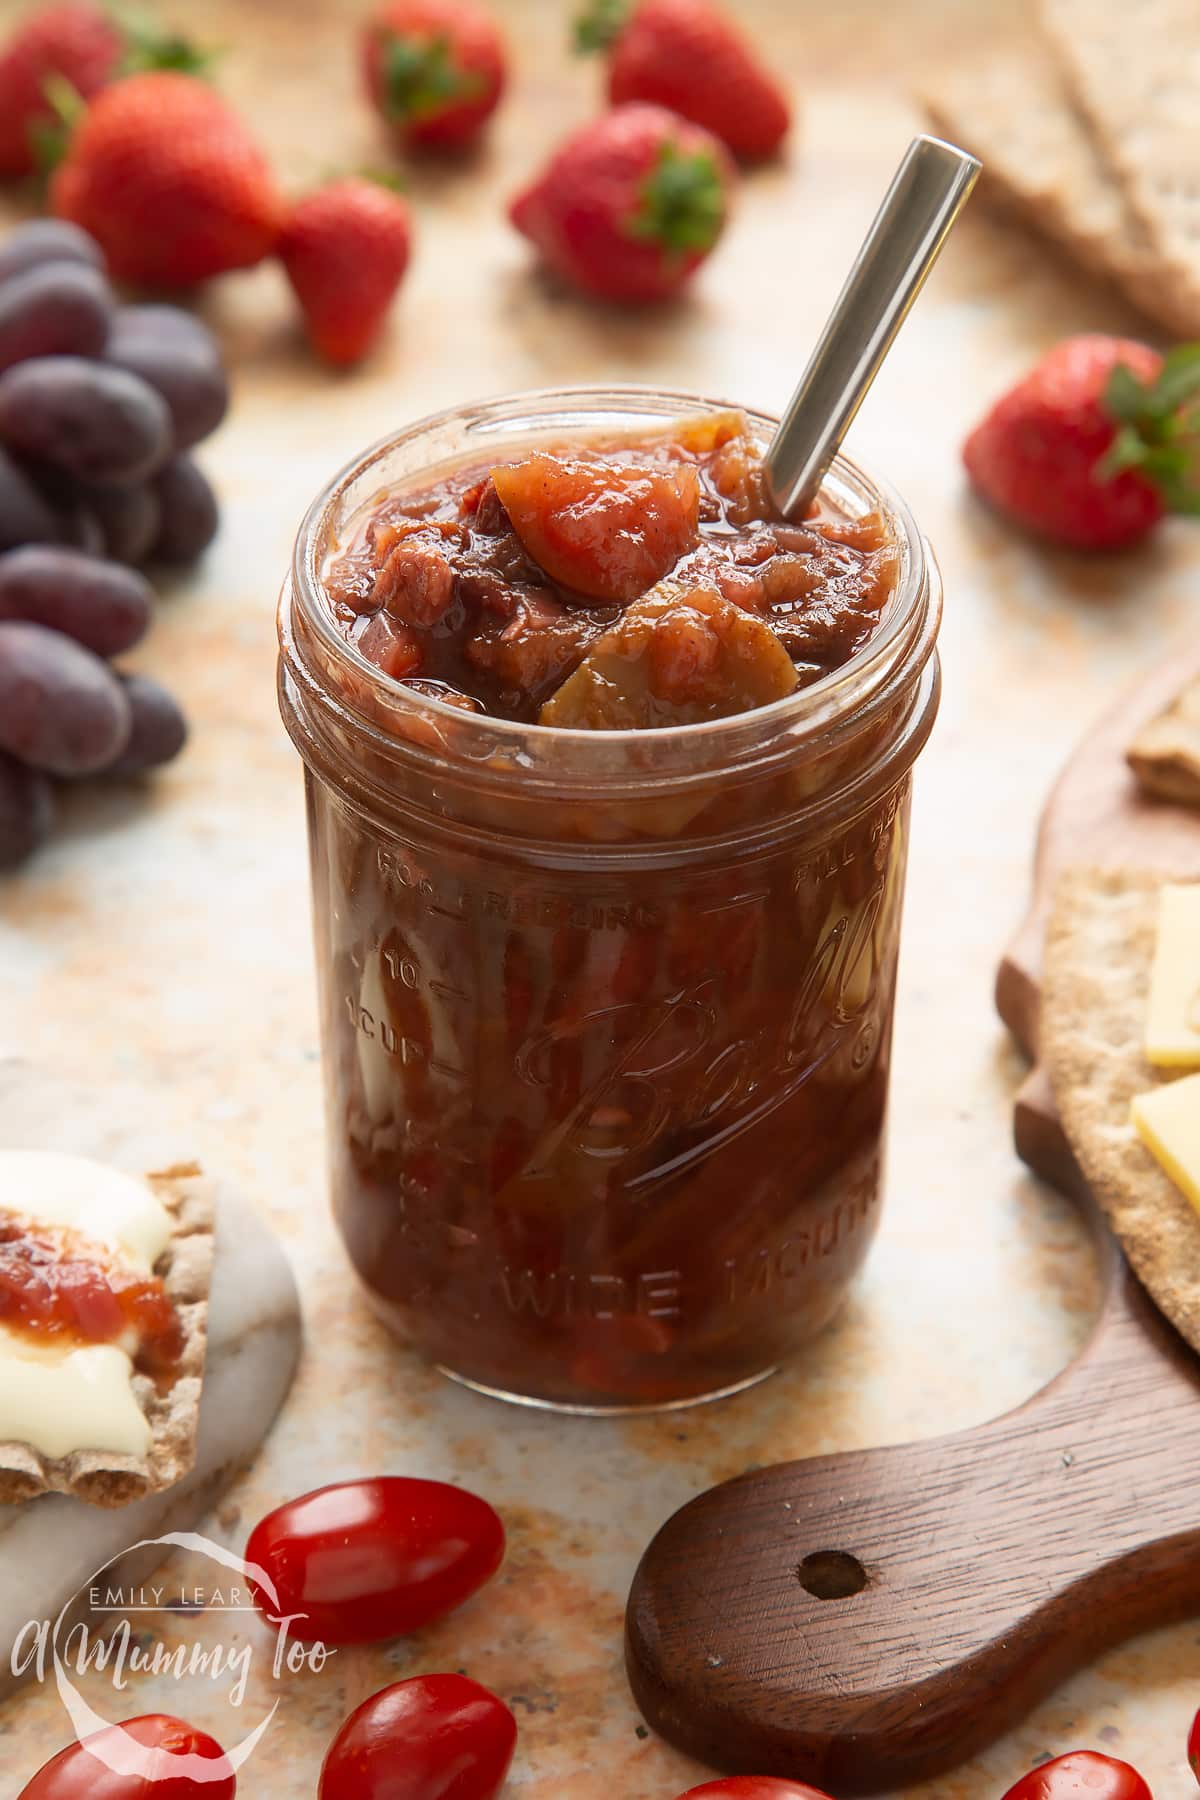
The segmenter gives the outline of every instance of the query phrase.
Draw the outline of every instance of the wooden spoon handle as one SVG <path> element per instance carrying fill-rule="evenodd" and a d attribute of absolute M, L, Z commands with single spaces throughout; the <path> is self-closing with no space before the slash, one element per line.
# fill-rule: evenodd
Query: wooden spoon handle
<path fill-rule="evenodd" d="M 634 1581 L 627 1617 L 627 1660 L 635 1696 L 650 1723 L 674 1743 L 720 1768 L 801 1778 L 843 1795 L 874 1792 L 931 1776 L 977 1752 L 1073 1669 L 1126 1635 L 1200 1609 L 1200 1368 L 1117 1257 L 1102 1320 L 1077 1362 L 1020 1409 L 981 1427 L 931 1441 L 795 1462 L 751 1473 L 701 1495 L 667 1522 L 645 1554 Z"/>

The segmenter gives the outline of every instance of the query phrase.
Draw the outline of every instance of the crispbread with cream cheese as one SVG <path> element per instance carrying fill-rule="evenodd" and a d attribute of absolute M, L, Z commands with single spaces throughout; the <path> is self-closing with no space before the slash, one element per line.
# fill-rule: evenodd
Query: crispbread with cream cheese
<path fill-rule="evenodd" d="M 1075 868 L 1060 881 L 1046 937 L 1040 1042 L 1062 1123 L 1083 1173 L 1137 1272 L 1165 1315 L 1200 1350 L 1200 1216 L 1141 1140 L 1129 1116 L 1134 1097 L 1156 1087 L 1161 1078 L 1146 1059 L 1143 1044 L 1151 965 L 1155 950 L 1160 879 L 1144 872 Z"/>
<path fill-rule="evenodd" d="M 206 1345 L 208 1304 L 213 1255 L 214 1207 L 211 1186 L 196 1164 L 182 1164 L 145 1176 L 147 1185 L 172 1217 L 172 1236 L 154 1268 L 179 1316 L 184 1346 L 173 1381 L 165 1389 L 135 1370 L 132 1391 L 150 1427 L 151 1445 L 144 1458 L 82 1449 L 61 1457 L 47 1457 L 25 1443 L 0 1443 L 0 1503 L 18 1503 L 50 1491 L 69 1493 L 95 1506 L 120 1507 L 177 1483 L 192 1468 Z"/>

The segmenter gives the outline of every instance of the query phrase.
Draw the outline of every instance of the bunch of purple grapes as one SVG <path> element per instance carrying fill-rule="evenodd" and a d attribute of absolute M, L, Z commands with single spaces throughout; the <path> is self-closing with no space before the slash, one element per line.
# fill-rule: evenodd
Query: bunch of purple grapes
<path fill-rule="evenodd" d="M 149 677 L 113 669 L 111 659 L 132 647 L 149 628 L 154 592 L 140 565 L 189 563 L 204 550 L 218 527 L 213 491 L 188 451 L 218 426 L 228 405 L 228 385 L 216 340 L 196 317 L 168 305 L 118 305 L 109 287 L 98 246 L 83 231 L 62 221 L 39 220 L 17 228 L 0 245 L 0 870 L 17 865 L 48 835 L 54 817 L 55 783 L 100 775 L 134 776 L 172 759 L 184 744 L 187 724 L 174 698 Z"/>

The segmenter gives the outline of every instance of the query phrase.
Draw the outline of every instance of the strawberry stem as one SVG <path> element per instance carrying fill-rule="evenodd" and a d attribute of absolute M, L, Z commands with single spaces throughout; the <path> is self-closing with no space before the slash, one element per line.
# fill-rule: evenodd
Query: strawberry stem
<path fill-rule="evenodd" d="M 147 14 L 119 9 L 115 18 L 124 45 L 118 72 L 125 75 L 153 70 L 168 70 L 196 75 L 204 74 L 215 60 L 215 52 L 198 47 L 180 33 L 164 29 Z"/>
<path fill-rule="evenodd" d="M 52 115 L 48 118 L 35 120 L 29 127 L 28 134 L 37 173 L 43 177 L 49 176 L 65 155 L 73 132 L 86 110 L 86 102 L 74 85 L 62 73 L 54 72 L 46 76 L 41 90 Z"/>
<path fill-rule="evenodd" d="M 357 177 L 362 180 L 398 195 L 406 195 L 408 183 L 400 170 L 372 165 L 364 165 L 356 171 Z"/>
<path fill-rule="evenodd" d="M 1200 400 L 1200 344 L 1187 344 L 1170 351 L 1153 383 L 1143 383 L 1125 364 L 1116 365 L 1108 378 L 1103 399 L 1104 409 L 1117 426 L 1113 442 L 1095 469 L 1097 478 L 1104 482 L 1133 469 L 1153 484 L 1168 512 L 1200 514 L 1200 492 L 1196 480 L 1200 449 L 1197 404 Z"/>
<path fill-rule="evenodd" d="M 385 117 L 392 122 L 403 122 L 422 118 L 438 111 L 449 103 L 471 99 L 481 91 L 484 85 L 481 77 L 458 66 L 454 59 L 450 40 L 445 34 L 425 40 L 384 32 L 381 39 Z"/>
<path fill-rule="evenodd" d="M 629 20 L 633 9 L 633 0 L 589 0 L 589 3 L 576 20 L 573 34 L 574 48 L 579 52 L 588 53 L 606 50 L 612 45 Z"/>
<path fill-rule="evenodd" d="M 724 189 L 715 159 L 706 151 L 685 154 L 669 139 L 660 146 L 655 166 L 642 187 L 637 210 L 625 222 L 629 236 L 651 242 L 672 253 L 707 252 L 717 240 L 725 221 L 726 204 Z"/>

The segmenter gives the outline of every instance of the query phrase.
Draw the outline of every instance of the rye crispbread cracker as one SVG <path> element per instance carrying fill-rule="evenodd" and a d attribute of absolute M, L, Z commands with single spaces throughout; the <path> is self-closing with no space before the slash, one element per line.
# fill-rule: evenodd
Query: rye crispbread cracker
<path fill-rule="evenodd" d="M 1130 208 L 1121 185 L 1076 108 L 1047 45 L 1029 37 L 1013 54 L 999 53 L 943 73 L 922 98 L 937 128 L 981 159 L 983 189 L 1073 257 L 1084 268 L 1117 286 L 1142 312 L 1183 337 L 1200 333 L 1200 285 L 1168 274 L 1143 225 Z"/>
<path fill-rule="evenodd" d="M 1043 0 L 1043 21 L 1070 90 L 1124 188 L 1131 209 L 1174 278 L 1200 282 L 1200 13 L 1194 0 Z"/>
<path fill-rule="evenodd" d="M 1129 745 L 1127 759 L 1141 787 L 1153 797 L 1200 808 L 1200 681 L 1199 677 L 1185 686 L 1168 708 L 1146 724 Z"/>
<path fill-rule="evenodd" d="M 1163 1312 L 1196 1349 L 1200 1349 L 1200 1215 L 1162 1169 L 1130 1123 L 1130 1101 L 1163 1079 L 1145 1059 L 1143 1042 L 1150 973 L 1157 933 L 1159 878 L 1139 872 L 1078 868 L 1068 871 L 1059 884 L 1047 933 L 1042 987 L 1040 1048 L 1066 1134 L 1089 1184 L 1133 1266 Z"/>
<path fill-rule="evenodd" d="M 97 1507 L 116 1508 L 173 1485 L 189 1472 L 194 1462 L 197 1421 L 204 1366 L 214 1238 L 214 1203 L 210 1184 L 195 1164 L 183 1164 L 146 1175 L 145 1181 L 174 1218 L 174 1235 L 155 1268 L 178 1312 L 183 1330 L 183 1350 L 176 1379 L 163 1393 L 150 1378 L 134 1372 L 134 1392 L 153 1433 L 150 1451 L 145 1459 L 83 1450 L 59 1459 L 46 1458 L 27 1444 L 0 1443 L 0 1504 L 20 1503 L 48 1491 L 66 1492 Z"/>

